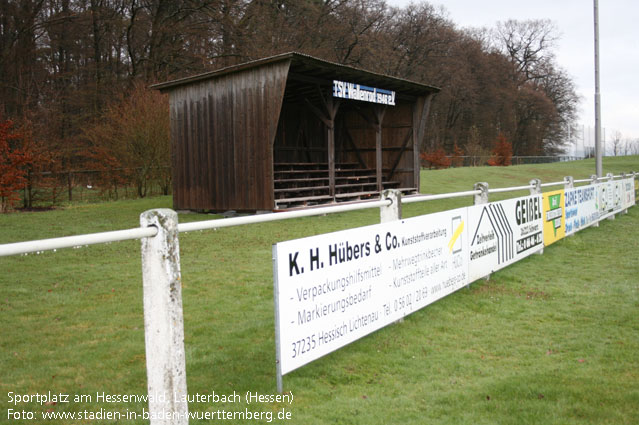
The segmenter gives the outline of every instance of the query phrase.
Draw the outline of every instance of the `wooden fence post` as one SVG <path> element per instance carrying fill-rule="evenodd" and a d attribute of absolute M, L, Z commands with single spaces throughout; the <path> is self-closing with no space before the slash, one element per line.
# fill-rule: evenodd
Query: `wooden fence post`
<path fill-rule="evenodd" d="M 146 360 L 149 401 L 149 417 L 151 425 L 188 425 L 188 415 L 183 320 L 178 232 L 177 227 L 177 213 L 169 209 L 157 209 L 141 213 L 140 222 L 142 227 L 154 226 L 159 230 L 156 236 L 141 239 L 142 257 Z"/>

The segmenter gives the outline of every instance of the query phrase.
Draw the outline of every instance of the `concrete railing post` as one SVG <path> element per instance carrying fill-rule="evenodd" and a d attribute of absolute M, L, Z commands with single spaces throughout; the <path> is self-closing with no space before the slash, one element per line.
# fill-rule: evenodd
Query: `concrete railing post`
<path fill-rule="evenodd" d="M 614 174 L 612 173 L 608 173 L 607 172 L 606 177 L 610 183 L 614 181 Z M 610 214 L 607 218 L 609 220 L 615 220 L 616 216 L 615 212 L 614 214 Z M 613 189 L 613 196 L 612 198 L 614 202 L 615 196 L 614 198 L 615 192 Z M 613 205 L 613 209 L 614 211 L 614 207 Z"/>
<path fill-rule="evenodd" d="M 564 189 L 566 190 L 575 188 L 574 187 L 574 180 L 572 176 L 565 176 L 564 179 Z"/>
<path fill-rule="evenodd" d="M 565 176 L 564 179 L 564 190 L 566 191 L 574 188 L 574 178 L 571 176 Z M 575 235 L 575 233 L 571 233 L 567 236 L 571 237 Z M 567 211 L 564 211 L 564 214 L 567 214 Z M 567 223 L 567 216 L 565 216 L 566 220 Z"/>
<path fill-rule="evenodd" d="M 480 190 L 480 193 L 474 195 L 473 204 L 476 205 L 487 204 L 489 201 L 489 184 L 486 182 L 476 182 L 473 187 L 474 190 Z M 491 275 L 489 274 L 484 277 L 484 280 L 489 281 Z M 466 288 L 470 288 L 471 281 L 469 282 Z"/>
<path fill-rule="evenodd" d="M 542 195 L 541 179 L 532 179 L 530 182 L 530 195 Z M 542 255 L 544 252 L 543 244 L 542 247 L 538 252 L 537 250 L 537 254 Z"/>
<path fill-rule="evenodd" d="M 401 191 L 394 189 L 387 189 L 382 192 L 381 200 L 390 199 L 391 201 L 390 205 L 380 207 L 380 223 L 386 223 L 394 221 L 401 220 L 402 216 L 401 199 Z M 400 318 L 394 323 L 404 323 L 404 318 Z"/>
<path fill-rule="evenodd" d="M 388 189 L 383 191 L 381 199 L 384 200 L 388 199 L 391 200 L 390 205 L 380 207 L 380 223 L 384 223 L 399 220 L 401 220 L 402 216 L 401 197 L 402 196 L 400 191 L 395 189 Z"/>
<path fill-rule="evenodd" d="M 476 194 L 474 197 L 474 205 L 485 204 L 489 202 L 489 194 L 488 189 L 489 191 L 489 187 L 488 183 L 484 182 L 479 182 L 474 184 L 474 190 L 480 190 L 481 192 L 480 194 Z"/>
<path fill-rule="evenodd" d="M 177 213 L 169 209 L 159 209 L 143 212 L 140 217 L 141 227 L 155 226 L 158 230 L 157 236 L 141 239 L 146 359 L 149 401 L 149 414 L 151 425 L 188 425 L 188 412 L 181 284 L 178 232 L 177 227 Z"/>
<path fill-rule="evenodd" d="M 593 174 L 593 175 L 590 176 L 591 180 L 590 184 L 593 185 L 594 185 L 598 184 L 598 180 L 599 180 L 598 176 Z M 599 219 L 591 226 L 594 227 L 599 227 Z M 599 192 L 595 192 L 598 194 L 595 196 L 599 196 L 598 193 Z"/>
<path fill-rule="evenodd" d="M 530 182 L 531 187 L 530 188 L 530 194 L 533 195 L 541 195 L 542 193 L 541 180 L 539 179 L 532 179 Z"/>

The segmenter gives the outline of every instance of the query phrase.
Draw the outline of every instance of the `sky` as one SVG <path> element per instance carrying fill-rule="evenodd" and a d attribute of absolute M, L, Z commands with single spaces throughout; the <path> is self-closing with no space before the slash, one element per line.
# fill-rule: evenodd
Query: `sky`
<path fill-rule="evenodd" d="M 594 37 L 594 0 L 538 0 L 527 2 L 508 0 L 428 0 L 429 3 L 437 7 L 442 6 L 447 12 L 448 18 L 460 28 L 471 27 L 495 28 L 497 22 L 509 20 L 549 19 L 556 25 L 559 37 L 555 47 L 556 63 L 572 77 L 581 100 L 579 112 L 579 143 L 594 147 L 595 106 Z M 605 135 L 603 140 L 609 141 L 618 131 L 624 139 L 639 139 L 639 0 L 599 0 L 601 124 Z M 387 0 L 388 5 L 402 7 L 411 4 L 411 0 Z"/>

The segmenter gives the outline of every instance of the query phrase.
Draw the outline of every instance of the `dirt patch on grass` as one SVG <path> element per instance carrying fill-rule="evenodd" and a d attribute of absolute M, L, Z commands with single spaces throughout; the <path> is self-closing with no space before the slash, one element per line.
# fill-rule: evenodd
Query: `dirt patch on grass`
<path fill-rule="evenodd" d="M 486 282 L 475 287 L 475 292 L 477 295 L 500 296 L 509 296 L 528 299 L 529 300 L 546 300 L 550 298 L 550 296 L 547 292 L 538 290 L 533 288 L 514 288 L 502 285 L 498 283 Z"/>

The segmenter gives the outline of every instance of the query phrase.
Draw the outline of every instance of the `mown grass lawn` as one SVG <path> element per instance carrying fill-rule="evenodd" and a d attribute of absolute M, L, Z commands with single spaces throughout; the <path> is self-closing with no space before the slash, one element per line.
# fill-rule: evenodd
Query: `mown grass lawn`
<path fill-rule="evenodd" d="M 284 377 L 284 389 L 293 393 L 294 403 L 225 404 L 191 403 L 190 411 L 260 411 L 275 413 L 273 423 L 324 424 L 639 424 L 639 206 L 628 213 L 545 248 L 545 255 L 535 255 L 470 286 L 406 318 Z M 146 394 L 146 381 L 139 241 L 130 241 L 34 255 L 0 258 L 0 423 L 35 423 L 10 420 L 7 409 L 41 412 L 119 411 L 142 412 L 146 404 L 97 401 L 97 394 Z M 271 247 L 274 242 L 379 222 L 378 210 L 349 213 L 180 235 L 188 393 L 244 394 L 248 391 L 270 394 L 275 392 L 275 355 Z M 0 215 L 0 243 L 136 227 L 142 210 L 171 206 L 169 197 L 71 206 L 47 212 Z M 492 187 L 521 185 L 538 176 L 544 181 L 560 181 L 565 174 L 584 179 L 593 172 L 593 160 L 545 165 L 424 171 L 422 193 L 470 190 L 475 181 L 488 181 Z M 91 400 L 68 404 L 10 403 L 15 394 L 45 394 L 49 392 L 91 396 Z M 471 204 L 471 198 L 405 205 L 405 217 Z M 605 172 L 639 171 L 639 157 L 605 159 Z M 265 419 L 240 421 L 190 421 L 194 423 L 266 423 Z M 49 423 L 112 423 L 116 421 L 61 420 Z M 283 409 L 292 412 L 290 421 L 278 421 L 276 414 Z M 185 213 L 181 222 L 211 217 Z M 121 423 L 145 423 L 140 419 Z"/>

